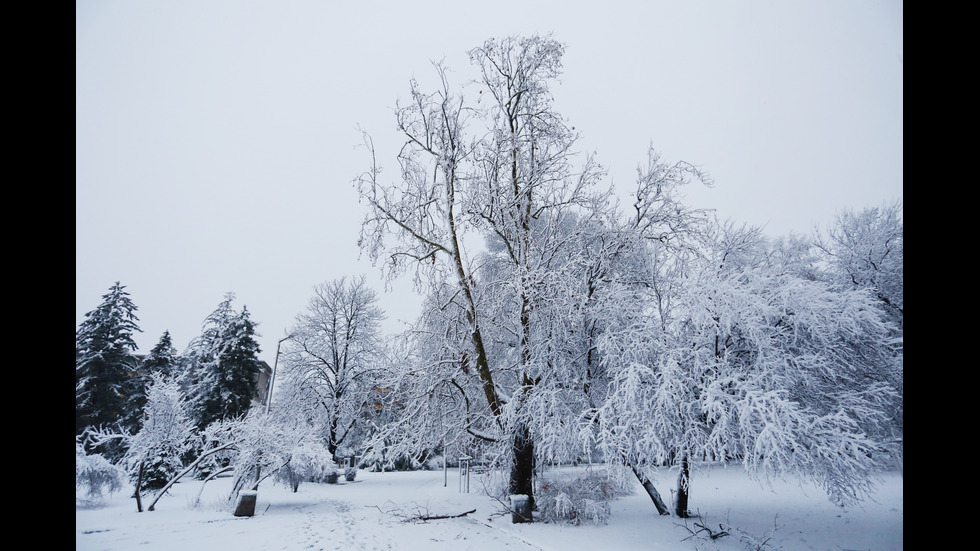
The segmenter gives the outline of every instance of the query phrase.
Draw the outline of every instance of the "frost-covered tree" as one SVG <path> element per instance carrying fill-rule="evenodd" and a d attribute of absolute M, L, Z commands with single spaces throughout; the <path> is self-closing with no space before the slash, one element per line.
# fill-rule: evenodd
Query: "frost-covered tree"
<path fill-rule="evenodd" d="M 188 474 L 203 469 L 211 472 L 204 482 L 232 468 L 227 466 L 229 454 L 233 454 L 237 446 L 241 441 L 239 428 L 242 422 L 241 418 L 229 421 L 219 420 L 211 423 L 203 430 L 197 432 L 194 444 L 195 450 L 194 456 L 180 473 L 172 478 L 158 491 L 148 507 L 148 511 L 154 511 L 156 503 L 165 495 L 170 488 Z M 205 466 L 209 461 L 225 453 L 224 460 L 217 462 L 223 465 L 220 469 L 214 469 Z M 203 483 L 200 491 L 203 491 Z"/>
<path fill-rule="evenodd" d="M 300 445 L 306 439 L 315 438 L 311 433 L 310 426 L 299 419 L 286 420 L 278 416 L 267 415 L 263 410 L 256 408 L 248 413 L 243 419 L 235 423 L 229 434 L 237 443 L 231 456 L 230 470 L 234 472 L 234 481 L 229 500 L 233 500 L 243 490 L 257 490 L 261 481 L 271 476 L 290 462 L 292 450 Z"/>
<path fill-rule="evenodd" d="M 378 304 L 378 296 L 367 284 L 364 276 L 352 279 L 342 278 L 317 285 L 305 311 L 296 317 L 289 340 L 284 341 L 282 357 L 283 387 L 293 403 L 300 402 L 308 409 L 302 415 L 315 417 L 324 428 L 324 444 L 334 456 L 342 446 L 359 447 L 371 428 L 365 422 L 365 409 L 376 386 L 385 346 L 380 330 L 384 315 Z"/>
<path fill-rule="evenodd" d="M 151 511 L 156 502 L 171 485 L 190 472 L 201 469 L 214 457 L 224 457 L 217 463 L 224 465 L 210 471 L 204 483 L 223 473 L 233 472 L 234 479 L 228 499 L 231 503 L 242 490 L 257 490 L 263 480 L 272 477 L 283 481 L 282 469 L 292 468 L 290 474 L 297 471 L 306 473 L 321 465 L 333 464 L 328 451 L 320 444 L 317 427 L 309 423 L 290 408 L 268 413 L 260 408 L 253 408 L 243 418 L 218 420 L 210 424 L 200 435 L 200 452 L 197 458 L 180 473 L 168 482 L 150 505 Z M 290 482 L 296 480 L 285 475 Z"/>
<path fill-rule="evenodd" d="M 817 244 L 828 262 L 835 281 L 845 286 L 868 289 L 878 298 L 883 309 L 901 330 L 904 318 L 903 267 L 903 237 L 902 204 L 900 200 L 880 207 L 862 209 L 858 211 L 848 209 L 842 210 L 826 233 L 817 233 Z"/>
<path fill-rule="evenodd" d="M 86 318 L 76 330 L 76 435 L 82 434 L 86 428 L 117 425 L 121 428 L 134 430 L 138 425 L 139 410 L 132 410 L 132 397 L 138 392 L 136 374 L 137 359 L 134 353 L 137 347 L 132 335 L 141 331 L 137 324 L 136 307 L 124 286 L 117 281 L 102 298 L 102 303 L 95 309 L 85 314 Z M 118 458 L 124 449 L 117 449 L 116 444 L 110 444 L 110 449 L 100 450 L 111 458 Z"/>
<path fill-rule="evenodd" d="M 543 214 L 533 221 L 533 238 L 542 254 L 536 258 L 538 283 L 532 287 L 535 307 L 528 312 L 527 364 L 519 362 L 522 317 L 517 314 L 522 302 L 505 245 L 491 233 L 485 254 L 480 255 L 471 281 L 484 321 L 483 329 L 500 394 L 510 397 L 521 391 L 520 372 L 534 376 L 533 390 L 525 394 L 519 411 L 506 400 L 502 415 L 507 424 L 518 421 L 528 426 L 535 442 L 533 460 L 539 466 L 587 459 L 628 464 L 661 509 L 668 510 L 645 473 L 647 466 L 633 461 L 629 455 L 602 456 L 591 427 L 600 423 L 599 408 L 608 392 L 610 375 L 596 344 L 606 330 L 631 326 L 650 309 L 655 291 L 667 294 L 670 286 L 651 275 L 669 264 L 667 254 L 651 255 L 651 251 L 672 251 L 677 258 L 685 247 L 680 235 L 697 233 L 697 222 L 706 220 L 705 213 L 683 208 L 676 200 L 677 188 L 687 183 L 687 178 L 706 179 L 688 164 L 667 165 L 651 150 L 651 163 L 640 175 L 636 217 L 620 221 L 612 206 L 596 200 L 589 209 L 557 213 L 552 219 Z M 489 410 L 481 404 L 479 379 L 473 365 L 467 318 L 452 281 L 433 287 L 425 303 L 422 320 L 410 336 L 416 353 L 398 356 L 405 358 L 392 385 L 393 395 L 402 402 L 403 416 L 383 432 L 391 449 L 405 454 L 435 446 L 478 453 L 493 460 L 506 451 Z"/>
<path fill-rule="evenodd" d="M 308 437 L 294 439 L 288 451 L 288 461 L 273 473 L 274 480 L 292 489 L 296 493 L 301 483 L 307 481 L 319 481 L 329 478 L 331 470 L 336 472 L 337 466 L 332 453 L 324 446 L 316 434 L 317 430 L 311 430 Z"/>
<path fill-rule="evenodd" d="M 401 185 L 382 185 L 376 164 L 360 181 L 361 194 L 372 207 L 362 228 L 362 246 L 394 274 L 409 267 L 427 285 L 428 305 L 417 340 L 424 349 L 399 385 L 414 380 L 416 397 L 427 396 L 404 407 L 416 420 L 437 418 L 438 409 L 450 407 L 463 430 L 445 431 L 430 424 L 417 427 L 414 440 L 435 434 L 457 439 L 471 437 L 488 444 L 510 471 L 509 492 L 533 496 L 533 469 L 536 461 L 575 457 L 590 445 L 589 429 L 579 429 L 573 420 L 583 417 L 595 421 L 607 376 L 596 350 L 596 340 L 605 328 L 646 307 L 647 287 L 656 287 L 666 298 L 667 290 L 633 268 L 647 269 L 645 242 L 656 242 L 661 250 L 680 251 L 702 215 L 680 207 L 674 189 L 691 178 L 711 182 L 697 167 L 686 163 L 666 164 L 652 151 L 647 168 L 640 170 L 633 219 L 620 221 L 610 201 L 610 190 L 599 185 L 604 172 L 590 156 L 575 164 L 577 133 L 553 108 L 551 87 L 561 72 L 562 45 L 547 37 L 491 39 L 469 53 L 478 73 L 475 103 L 469 103 L 449 86 L 444 67 L 436 66 L 443 87 L 429 95 L 412 82 L 412 103 L 397 110 L 399 127 L 408 139 L 399 154 Z M 482 238 L 485 245 L 468 254 L 463 238 Z"/>
<path fill-rule="evenodd" d="M 471 360 L 472 344 L 469 332 L 470 326 L 464 308 L 451 299 L 457 290 L 453 284 L 437 285 L 423 301 L 422 313 L 413 330 L 392 338 L 389 346 L 391 359 L 371 399 L 371 422 L 375 429 L 366 447 L 362 461 L 380 469 L 418 468 L 433 454 L 443 455 L 448 459 L 464 455 L 479 456 L 483 444 L 496 444 L 495 418 L 486 403 L 483 384 Z"/>
<path fill-rule="evenodd" d="M 142 512 L 142 494 L 144 489 L 160 489 L 168 486 L 183 468 L 183 460 L 194 447 L 198 436 L 193 422 L 190 417 L 190 409 L 180 383 L 174 379 L 161 373 L 154 373 L 149 378 L 146 402 L 140 416 L 141 427 L 134 435 L 127 430 L 116 430 L 105 427 L 88 429 L 83 435 L 83 441 L 99 446 L 109 442 L 121 442 L 126 450 L 120 461 L 120 466 L 125 469 L 134 485 L 138 511 Z"/>
<path fill-rule="evenodd" d="M 606 332 L 600 348 L 613 375 L 608 396 L 599 411 L 602 421 L 598 439 L 610 454 L 626 454 L 639 463 L 676 467 L 679 471 L 676 514 L 686 516 L 691 465 L 704 460 L 739 460 L 751 474 L 763 480 L 789 473 L 821 484 L 836 503 L 850 503 L 865 496 L 888 450 L 889 410 L 901 396 L 896 384 L 896 350 L 890 345 L 889 326 L 869 293 L 863 290 L 840 290 L 823 283 L 780 272 L 760 261 L 752 231 L 718 231 L 714 246 L 688 265 L 687 274 L 676 282 L 667 314 L 638 319 L 635 324 Z"/>
<path fill-rule="evenodd" d="M 379 182 L 377 165 L 360 179 L 360 191 L 371 207 L 362 228 L 362 245 L 375 260 L 384 258 L 386 268 L 395 273 L 410 266 L 431 287 L 449 284 L 468 341 L 457 360 L 482 387 L 483 418 L 493 419 L 484 434 L 509 446 L 510 493 L 533 495 L 534 434 L 524 407 L 545 367 L 532 351 L 535 313 L 547 284 L 547 267 L 562 219 L 569 213 L 590 208 L 597 199 L 595 185 L 602 172 L 590 157 L 579 168 L 572 163 L 577 134 L 554 109 L 550 86 L 560 74 L 564 45 L 548 37 L 491 39 L 468 53 L 478 72 L 478 101 L 471 104 L 451 89 L 444 67 L 436 66 L 442 89 L 427 95 L 413 80 L 410 104 L 397 109 L 398 127 L 407 140 L 398 156 L 401 184 L 390 187 Z M 464 247 L 463 238 L 470 231 L 495 238 L 500 261 L 508 264 L 506 290 L 492 320 L 480 301 L 476 270 Z M 490 357 L 488 331 L 512 331 L 512 350 L 498 358 Z"/>
<path fill-rule="evenodd" d="M 841 211 L 826 232 L 816 232 L 815 241 L 822 259 L 827 267 L 829 281 L 845 289 L 864 289 L 876 297 L 879 306 L 893 325 L 894 344 L 901 350 L 904 333 L 904 279 L 902 202 L 898 200 L 878 207 L 857 210 L 847 209 Z M 904 406 L 900 399 L 892 404 L 890 432 L 899 444 L 902 439 Z M 902 371 L 902 356 L 900 351 L 897 359 L 898 365 L 894 371 L 894 384 L 903 392 Z"/>
<path fill-rule="evenodd" d="M 165 331 L 158 342 L 142 360 L 138 363 L 133 382 L 134 387 L 129 402 L 129 410 L 143 413 L 147 400 L 148 387 L 152 384 L 154 375 L 158 374 L 168 377 L 178 377 L 182 371 L 181 359 L 173 345 L 169 331 Z M 139 423 L 135 423 L 131 430 L 136 430 L 143 420 Z"/>
<path fill-rule="evenodd" d="M 179 383 L 169 376 L 159 372 L 151 374 L 147 392 L 147 398 L 142 417 L 143 421 L 140 430 L 129 439 L 127 455 L 123 459 L 128 468 L 131 480 L 134 484 L 139 509 L 142 510 L 140 493 L 144 489 L 157 490 L 161 488 L 182 470 L 184 455 L 193 448 L 196 429 L 191 418 L 189 405 Z"/>
<path fill-rule="evenodd" d="M 260 348 L 256 340 L 256 323 L 251 320 L 247 308 L 243 306 L 241 312 L 236 312 L 231 305 L 236 295 L 227 292 L 225 298 L 205 320 L 202 334 L 192 342 L 186 355 L 190 357 L 190 371 L 189 378 L 192 385 L 192 398 L 194 415 L 198 428 L 204 428 L 216 420 L 240 418 L 248 411 L 257 390 L 258 355 Z"/>

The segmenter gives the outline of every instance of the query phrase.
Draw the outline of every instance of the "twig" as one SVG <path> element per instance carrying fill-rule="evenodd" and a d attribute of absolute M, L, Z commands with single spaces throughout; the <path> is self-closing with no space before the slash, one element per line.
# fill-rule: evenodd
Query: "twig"
<path fill-rule="evenodd" d="M 686 537 L 683 541 L 696 537 L 702 537 L 698 534 L 702 532 L 707 532 L 708 537 L 713 541 L 722 537 L 732 535 L 727 531 L 725 530 L 723 525 L 719 524 L 719 531 L 715 531 L 700 522 L 695 522 L 693 523 L 697 530 L 692 530 L 687 524 L 686 519 L 683 525 L 674 523 L 678 526 L 681 526 L 690 532 L 690 536 Z M 701 517 L 700 512 L 695 516 Z"/>
<path fill-rule="evenodd" d="M 503 510 L 490 515 L 487 521 L 492 521 L 493 516 L 505 516 L 509 514 L 513 514 L 514 512 L 508 503 L 507 503 L 494 494 L 487 486 L 487 479 L 485 476 L 481 481 L 482 487 L 483 485 L 484 494 L 500 504 Z"/>

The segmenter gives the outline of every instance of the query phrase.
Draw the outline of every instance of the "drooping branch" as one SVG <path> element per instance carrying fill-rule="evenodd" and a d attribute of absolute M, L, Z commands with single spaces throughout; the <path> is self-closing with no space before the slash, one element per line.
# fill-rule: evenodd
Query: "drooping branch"
<path fill-rule="evenodd" d="M 186 468 L 176 476 L 169 481 L 158 493 L 147 509 L 154 512 L 157 501 L 170 489 L 170 487 L 187 474 L 192 471 L 207 457 L 217 452 L 233 448 L 243 441 L 241 440 L 236 440 L 214 448 L 205 451 Z"/>

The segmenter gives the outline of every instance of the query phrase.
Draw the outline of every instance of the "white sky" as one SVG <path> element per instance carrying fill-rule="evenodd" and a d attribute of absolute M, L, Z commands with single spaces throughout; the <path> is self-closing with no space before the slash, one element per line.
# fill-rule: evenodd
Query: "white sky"
<path fill-rule="evenodd" d="M 399 143 L 392 113 L 396 100 L 407 96 L 409 78 L 431 79 L 431 60 L 444 59 L 460 83 L 473 76 L 465 52 L 491 37 L 549 32 L 566 44 L 563 83 L 554 90 L 558 110 L 583 134 L 582 151 L 595 151 L 617 189 L 627 193 L 651 143 L 667 161 L 685 160 L 701 166 L 716 179 L 714 189 L 689 189 L 689 204 L 717 209 L 718 216 L 765 227 L 769 234 L 808 233 L 817 225 L 829 224 L 838 210 L 881 205 L 903 197 L 903 3 L 899 0 L 714 0 L 498 1 L 170 0 L 164 1 L 76 0 L 76 328 L 116 280 L 125 285 L 139 311 L 139 352 L 147 352 L 169 329 L 180 352 L 200 332 L 203 321 L 229 291 L 236 293 L 235 309 L 246 306 L 259 326 L 261 358 L 273 364 L 277 343 L 309 301 L 314 285 L 346 275 L 367 274 L 378 291 L 383 291 L 376 269 L 360 257 L 356 242 L 363 213 L 352 180 L 369 166 L 357 127 L 371 132 L 388 175 L 395 177 L 393 154 Z M 416 312 L 418 302 L 406 281 L 381 296 L 393 330 Z"/>

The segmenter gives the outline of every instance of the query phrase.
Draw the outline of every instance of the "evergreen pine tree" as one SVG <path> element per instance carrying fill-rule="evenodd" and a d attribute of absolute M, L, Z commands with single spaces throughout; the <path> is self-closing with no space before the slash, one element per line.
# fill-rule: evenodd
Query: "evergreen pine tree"
<path fill-rule="evenodd" d="M 133 336 L 135 332 L 142 332 L 137 323 L 136 308 L 122 284 L 116 282 L 102 298 L 102 302 L 96 309 L 86 313 L 86 318 L 76 331 L 76 435 L 81 434 L 87 427 L 116 425 L 122 429 L 137 430 L 139 409 L 135 414 L 129 410 L 135 387 L 137 359 L 133 352 L 137 349 Z M 100 450 L 110 456 L 117 456 L 123 450 Z"/>
<path fill-rule="evenodd" d="M 141 369 L 148 378 L 153 374 L 158 373 L 167 377 L 173 377 L 178 374 L 180 367 L 180 359 L 175 348 L 169 331 L 165 331 L 158 342 L 144 359 L 141 365 Z"/>
<path fill-rule="evenodd" d="M 191 355 L 192 359 L 194 410 L 198 427 L 202 429 L 216 420 L 237 418 L 246 414 L 257 391 L 258 354 L 260 349 L 255 337 L 256 323 L 251 320 L 247 308 L 243 307 L 241 313 L 236 313 L 231 306 L 234 297 L 234 293 L 227 293 L 225 298 L 206 320 L 203 333 L 192 345 Z"/>

